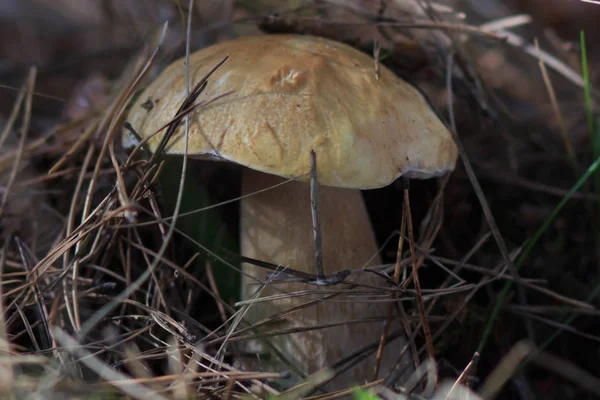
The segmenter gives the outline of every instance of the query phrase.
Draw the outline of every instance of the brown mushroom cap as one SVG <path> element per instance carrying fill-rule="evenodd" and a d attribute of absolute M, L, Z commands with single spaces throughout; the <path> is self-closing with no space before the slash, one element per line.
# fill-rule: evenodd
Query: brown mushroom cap
<path fill-rule="evenodd" d="M 230 91 L 235 92 L 190 113 L 189 156 L 219 157 L 260 171 L 288 178 L 296 177 L 307 181 L 310 168 L 310 151 L 314 149 L 317 155 L 320 184 L 343 188 L 366 189 L 386 186 L 402 175 L 414 178 L 426 178 L 439 175 L 454 169 L 458 151 L 450 133 L 418 90 L 396 76 L 382 64 L 380 71 L 380 80 L 376 79 L 373 58 L 345 44 L 318 37 L 295 35 L 270 35 L 241 38 L 217 44 L 193 53 L 190 57 L 190 81 L 192 86 L 228 53 L 231 57 L 210 77 L 206 89 L 196 102 L 206 100 Z M 150 135 L 173 118 L 186 97 L 184 59 L 179 59 L 170 65 L 145 91 L 133 106 L 127 119 L 142 138 Z M 181 123 L 166 150 L 172 154 L 183 154 L 183 127 Z M 161 139 L 160 133 L 149 140 L 148 146 L 153 152 Z M 141 107 L 149 98 L 154 102 L 154 108 Z M 127 133 L 123 141 L 125 145 L 132 143 Z"/>

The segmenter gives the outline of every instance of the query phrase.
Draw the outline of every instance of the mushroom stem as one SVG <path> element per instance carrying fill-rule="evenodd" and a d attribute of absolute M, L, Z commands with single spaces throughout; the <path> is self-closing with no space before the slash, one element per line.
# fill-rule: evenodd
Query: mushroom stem
<path fill-rule="evenodd" d="M 261 328 L 265 330 L 281 330 L 304 327 L 309 328 L 337 322 L 350 322 L 342 325 L 271 337 L 267 339 L 290 361 L 306 374 L 335 363 L 355 351 L 379 339 L 388 303 L 370 301 L 366 298 L 347 296 L 343 292 L 350 292 L 346 284 L 324 287 L 299 282 L 289 283 L 271 283 L 261 292 L 260 297 L 304 291 L 310 294 L 257 303 L 251 306 L 246 316 L 251 323 L 296 306 L 320 299 L 334 292 L 341 293 L 334 297 L 298 310 L 288 315 L 276 325 Z M 241 252 L 245 256 L 292 268 L 307 273 L 314 274 L 314 245 L 309 184 L 292 181 L 278 187 L 243 199 L 241 203 Z M 370 266 L 380 264 L 376 242 L 367 211 L 360 191 L 319 186 L 319 212 L 321 221 L 323 261 L 328 277 L 343 270 L 360 268 L 371 259 Z M 334 381 L 329 388 L 342 388 L 365 382 L 372 373 L 375 357 L 372 355 Z M 283 182 L 282 178 L 244 168 L 242 196 Z M 382 286 L 383 282 L 376 274 L 361 271 L 350 276 L 345 282 Z M 290 370 L 289 366 L 277 360 L 277 355 L 269 354 L 269 360 L 264 354 L 260 357 L 262 364 L 252 366 L 270 370 Z M 261 286 L 251 278 L 243 277 L 243 299 L 250 299 Z M 268 270 L 245 263 L 243 272 L 263 281 Z M 268 352 L 258 341 L 249 343 L 247 350 L 254 353 Z M 388 367 L 399 353 L 388 351 Z M 366 322 L 355 323 L 362 318 L 371 318 Z"/>

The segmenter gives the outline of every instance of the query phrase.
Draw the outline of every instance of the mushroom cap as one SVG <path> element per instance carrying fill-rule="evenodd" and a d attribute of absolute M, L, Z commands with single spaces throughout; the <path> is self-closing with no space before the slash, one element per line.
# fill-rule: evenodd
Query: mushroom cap
<path fill-rule="evenodd" d="M 190 113 L 188 156 L 228 160 L 259 171 L 287 178 L 310 179 L 310 150 L 316 152 L 319 184 L 328 186 L 359 189 L 368 189 L 386 186 L 402 175 L 412 178 L 430 178 L 454 169 L 457 157 L 457 149 L 451 134 L 419 91 L 381 64 L 380 79 L 376 79 L 374 59 L 348 45 L 319 37 L 299 35 L 269 35 L 244 37 L 210 46 L 190 55 L 190 81 L 191 87 L 229 53 L 229 59 L 209 77 L 206 88 L 196 101 L 208 100 L 229 91 L 234 92 Z M 172 119 L 185 99 L 185 58 L 174 62 L 149 86 L 132 107 L 127 119 L 142 138 L 153 134 Z M 184 123 L 181 123 L 165 149 L 168 154 L 182 154 L 184 150 Z M 165 130 L 149 139 L 148 148 L 154 152 Z M 126 132 L 123 139 L 124 146 L 131 146 L 132 138 Z M 153 108 L 141 105 L 152 99 Z"/>

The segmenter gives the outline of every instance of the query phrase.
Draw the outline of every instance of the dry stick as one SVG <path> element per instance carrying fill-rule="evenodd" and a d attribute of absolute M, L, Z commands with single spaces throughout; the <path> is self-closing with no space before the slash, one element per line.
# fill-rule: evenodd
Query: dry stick
<path fill-rule="evenodd" d="M 190 374 L 190 377 L 202 379 L 203 382 L 209 382 L 213 383 L 243 380 L 260 379 L 264 380 L 271 379 L 276 379 L 281 377 L 280 373 L 272 372 L 256 372 L 236 371 L 226 372 L 217 371 L 213 372 L 198 372 Z M 182 375 L 178 373 L 158 376 L 126 379 L 115 381 L 124 386 L 127 385 L 147 383 L 175 382 L 180 379 Z M 110 385 L 112 381 L 108 381 Z"/>
<path fill-rule="evenodd" d="M 455 263 L 456 267 L 453 272 L 457 275 L 464 267 L 465 269 L 466 264 L 477 251 L 486 243 L 488 238 L 492 235 L 490 231 L 481 238 L 478 241 L 467 253 L 460 261 L 456 262 L 455 261 L 439 257 L 428 256 L 426 257 L 435 260 L 440 260 L 444 262 L 451 263 Z M 429 314 L 432 311 L 437 302 L 439 298 L 434 298 L 430 303 L 428 310 Z M 440 289 L 444 289 L 448 286 L 452 277 L 448 276 L 444 281 L 440 287 Z M 495 275 L 493 271 L 489 271 L 491 274 Z M 423 250 L 419 249 L 424 256 Z"/>
<path fill-rule="evenodd" d="M 132 196 L 137 196 L 133 198 L 142 198 L 147 197 L 150 204 L 151 210 L 160 222 L 163 217 L 160 211 L 160 208 L 157 200 L 151 189 L 155 184 L 165 164 L 163 161 L 155 167 L 151 166 L 140 179 L 132 191 Z M 162 223 L 158 223 L 158 228 L 163 239 L 166 237 L 167 231 L 167 227 Z"/>
<path fill-rule="evenodd" d="M 335 370 L 337 375 L 339 375 L 347 371 L 370 355 L 372 352 L 376 351 L 379 344 L 377 340 L 361 347 L 357 350 L 346 356 L 331 366 Z M 388 339 L 394 340 L 405 337 L 405 332 L 401 329 L 396 329 L 389 335 Z M 388 381 L 389 376 L 393 374 L 394 370 L 386 377 L 374 382 Z M 402 355 L 408 347 L 408 343 L 402 347 L 401 351 Z M 396 381 L 394 380 L 390 383 L 386 383 L 386 386 L 391 385 Z M 414 336 L 408 339 L 414 340 Z M 397 367 L 400 363 L 398 361 L 396 365 Z"/>
<path fill-rule="evenodd" d="M 73 155 L 77 153 L 83 145 L 87 142 L 89 142 L 92 136 L 96 132 L 99 122 L 99 121 L 96 117 L 85 129 L 83 133 L 79 136 L 75 142 L 63 156 L 48 170 L 48 174 L 52 174 L 59 170 Z"/>
<path fill-rule="evenodd" d="M 226 400 L 230 400 L 232 396 L 231 397 L 234 385 L 234 380 L 230 378 L 229 379 L 227 382 L 225 390 L 225 393 L 223 397 Z"/>
<path fill-rule="evenodd" d="M 20 180 L 16 185 L 16 187 L 25 188 L 43 184 L 57 179 L 62 177 L 71 178 L 75 175 L 75 173 L 81 171 L 80 167 L 75 166 L 71 167 L 65 168 L 53 173 L 45 175 L 38 175 L 32 178 Z M 103 168 L 99 173 L 103 176 L 116 174 L 113 168 Z M 600 200 L 600 196 L 593 195 L 583 196 L 580 194 L 572 197 L 577 198 L 585 197 L 594 200 Z M 84 178 L 90 178 L 93 174 L 88 172 L 84 176 Z"/>
<path fill-rule="evenodd" d="M 9 117 L 4 127 L 0 136 L 0 149 L 9 136 L 11 134 L 14 123 L 21 109 L 25 95 L 27 86 L 27 83 L 24 83 L 20 90 L 18 97 L 14 104 L 13 108 Z"/>
<path fill-rule="evenodd" d="M 419 352 L 414 341 L 414 336 L 411 328 L 402 302 L 398 303 L 400 314 L 400 316 L 409 341 L 410 349 L 415 365 L 418 368 L 420 364 L 418 354 Z M 441 221 L 433 231 L 424 235 L 425 239 L 424 249 L 428 249 L 430 246 L 441 224 Z M 422 253 L 417 262 L 417 267 L 423 263 L 427 250 L 421 250 Z M 406 288 L 412 280 L 413 276 L 406 278 L 404 276 L 402 288 Z M 434 202 L 434 206 L 438 203 L 441 194 L 446 183 L 443 183 L 441 190 Z M 408 346 L 404 346 L 399 355 L 399 360 L 396 365 L 400 365 L 400 359 L 404 354 Z M 402 224 L 405 224 L 406 210 L 407 209 L 403 208 L 402 220 Z M 404 228 L 402 228 L 401 237 L 399 240 L 404 240 Z M 385 381 L 390 381 L 389 377 L 393 375 L 391 373 Z M 417 325 L 416 329 L 419 329 L 421 325 Z M 397 376 L 397 372 L 394 372 L 393 376 Z M 436 299 L 434 298 L 433 303 L 435 303 Z M 401 263 L 397 260 L 398 265 Z M 430 306 L 429 313 L 432 307 Z"/>
<path fill-rule="evenodd" d="M 400 313 L 400 317 L 405 331 L 405 335 L 407 340 L 413 361 L 415 370 L 419 369 L 421 365 L 419 358 L 419 352 L 416 345 L 415 340 L 416 336 L 413 331 L 410 324 L 411 321 L 405 310 L 404 303 L 399 300 L 398 305 Z M 405 352 L 404 350 L 398 354 L 397 362 L 401 362 Z"/>
<path fill-rule="evenodd" d="M 494 31 L 504 42 L 519 49 L 525 53 L 536 59 L 541 60 L 549 67 L 577 86 L 583 88 L 585 85 L 585 81 L 581 75 L 563 62 L 544 50 L 538 49 L 522 37 L 509 31 L 500 29 Z M 597 90 L 593 90 L 594 97 L 598 97 L 600 94 Z M 487 30 L 484 23 L 481 27 Z"/>
<path fill-rule="evenodd" d="M 303 174 L 285 180 L 281 182 L 263 189 L 257 190 L 253 192 L 216 203 L 190 211 L 179 214 L 180 217 L 186 217 L 221 207 L 229 204 L 238 202 L 243 199 L 260 194 L 260 193 L 267 192 L 304 176 Z M 122 225 L 121 228 L 128 228 L 132 226 L 143 227 L 158 224 L 165 224 L 174 218 L 172 217 L 163 217 L 158 220 L 152 221 L 137 222 L 136 224 Z"/>
<path fill-rule="evenodd" d="M 331 20 L 324 21 L 323 19 L 314 17 L 297 18 L 296 21 L 305 22 L 312 22 L 320 24 L 328 23 L 346 27 L 355 26 L 359 27 L 365 25 L 381 27 L 388 27 L 420 29 L 434 29 L 444 31 L 455 31 L 461 33 L 466 33 L 471 34 L 500 42 L 506 39 L 498 33 L 484 30 L 476 26 L 452 23 L 423 21 L 413 22 L 379 21 L 357 21 Z"/>
<path fill-rule="evenodd" d="M 421 292 L 420 282 L 418 272 L 418 267 L 414 242 L 413 228 L 409 194 L 409 182 L 407 178 L 404 178 L 404 203 L 407 216 L 407 226 L 411 256 L 413 263 L 413 268 L 412 273 L 416 294 L 418 309 L 422 322 L 422 328 L 424 333 L 429 359 L 435 364 L 435 351 L 431 335 L 431 331 L 429 326 Z M 437 385 L 437 369 L 435 369 L 436 376 L 434 378 Z"/>
<path fill-rule="evenodd" d="M 114 141 L 109 142 L 109 155 L 115 171 L 116 173 L 116 181 L 117 197 L 122 207 L 126 209 L 125 214 L 125 219 L 129 222 L 135 222 L 135 213 L 131 211 L 133 207 L 127 192 L 125 184 L 119 163 L 116 156 L 114 148 Z"/>
<path fill-rule="evenodd" d="M 322 256 L 322 241 L 318 205 L 318 187 L 317 172 L 316 155 L 314 150 L 311 150 L 310 156 L 311 166 L 310 189 L 311 207 L 315 254 L 315 263 L 317 278 L 317 282 L 324 281 L 325 279 Z"/>
<path fill-rule="evenodd" d="M 374 67 L 376 80 L 380 80 L 380 60 L 379 62 L 380 56 L 380 47 L 381 49 L 380 43 L 378 39 L 374 39 L 374 47 L 373 54 L 375 62 L 375 63 Z"/>
<path fill-rule="evenodd" d="M 31 287 L 31 293 L 33 294 L 34 300 L 38 308 L 39 317 L 42 322 L 43 329 L 46 336 L 40 336 L 45 339 L 45 349 L 51 349 L 54 342 L 54 339 L 49 327 L 48 318 L 48 310 L 41 291 L 35 282 Z M 18 248 L 19 254 L 22 260 L 23 266 L 29 273 L 33 267 L 29 256 L 25 251 L 24 244 L 18 236 L 15 236 L 14 240 Z M 31 274 L 28 278 L 32 278 Z"/>
<path fill-rule="evenodd" d="M 156 299 L 160 302 L 162 306 L 165 310 L 169 310 L 168 304 L 166 300 L 162 290 L 160 288 L 159 280 L 154 270 L 151 270 L 151 276 L 153 281 L 156 286 L 157 294 Z M 136 240 L 139 244 L 139 245 L 143 247 L 143 241 L 138 229 L 135 227 L 131 229 L 132 230 Z M 152 265 L 152 261 L 148 257 L 147 253 L 141 253 L 148 268 Z"/>
<path fill-rule="evenodd" d="M 255 330 L 258 327 L 279 321 L 284 320 L 286 316 L 291 314 L 299 310 L 311 307 L 319 303 L 327 301 L 339 295 L 339 293 L 333 293 L 317 300 L 312 300 L 302 304 L 288 308 L 284 310 L 271 315 L 251 324 L 248 322 L 248 326 L 238 329 L 233 333 L 222 336 L 207 342 L 205 341 L 209 338 L 216 335 L 216 332 L 222 329 L 224 325 L 220 326 L 205 336 L 202 340 L 206 346 L 211 346 L 232 338 L 238 337 L 242 334 L 246 332 Z"/>
<path fill-rule="evenodd" d="M 393 311 L 394 303 L 389 303 L 387 315 L 384 325 L 376 358 L 376 363 L 374 368 L 373 381 L 377 380 L 384 346 L 385 346 L 386 338 L 389 333 Z M 406 229 L 406 214 L 403 207 L 403 210 L 401 220 L 401 226 L 399 236 L 393 281 L 395 285 L 398 285 L 400 276 L 401 266 L 401 260 L 403 251 L 404 237 Z M 391 298 L 397 298 L 397 293 L 392 293 Z"/>
<path fill-rule="evenodd" d="M 25 107 L 22 126 L 21 129 L 21 134 L 17 150 L 17 154 L 13 162 L 12 169 L 7 183 L 5 186 L 5 191 L 1 202 L 0 211 L 0 215 L 3 214 L 9 195 L 12 186 L 19 171 L 19 166 L 24 152 L 25 146 L 27 140 L 31 117 L 32 101 L 32 94 L 36 79 L 37 69 L 33 66 L 30 70 L 27 81 L 27 85 L 29 93 L 25 100 Z M 15 109 L 19 107 L 16 104 Z"/>
<path fill-rule="evenodd" d="M 464 369 L 448 392 L 444 400 L 450 399 L 450 396 L 457 386 L 461 384 L 465 384 L 467 378 L 473 369 L 477 365 L 479 358 L 479 353 L 475 352 L 471 360 Z"/>
<path fill-rule="evenodd" d="M 565 124 L 565 122 L 559 107 L 558 100 L 544 62 L 540 56 L 538 60 L 538 64 L 546 87 L 557 122 L 559 126 L 559 131 L 562 137 L 567 156 L 573 167 L 575 172 L 580 176 L 580 171 L 572 144 L 569 138 Z M 537 38 L 534 41 L 535 47 L 539 55 L 540 51 L 539 44 Z"/>
<path fill-rule="evenodd" d="M 332 328 L 333 327 L 358 325 L 357 324 L 372 322 L 378 322 L 384 319 L 380 317 L 367 317 L 363 318 L 349 320 L 347 319 L 324 324 L 302 326 L 277 330 L 273 329 L 266 333 L 252 333 L 241 335 L 237 330 L 235 336 L 226 338 L 222 337 L 213 340 L 206 344 L 216 344 L 224 342 L 226 339 L 228 342 L 245 341 L 251 339 L 272 337 L 292 334 L 295 333 L 313 331 Z M 241 328 L 245 331 L 255 329 L 259 325 L 264 325 L 266 322 L 261 322 L 247 328 Z M 277 321 L 277 319 L 269 317 L 270 321 L 268 322 Z M 441 317 L 439 320 L 443 320 Z"/>
<path fill-rule="evenodd" d="M 430 220 L 436 222 L 429 222 L 425 231 L 422 236 L 422 252 L 417 261 L 417 265 L 421 265 L 424 261 L 426 252 L 428 252 L 434 240 L 438 233 L 442 223 L 443 217 L 443 213 L 439 211 L 439 204 L 443 190 L 448 180 L 448 175 L 445 179 L 427 215 Z M 404 278 L 401 287 L 401 289 L 406 289 L 412 281 L 412 275 Z"/>
<path fill-rule="evenodd" d="M 67 284 L 63 280 L 63 293 L 68 316 L 73 328 L 78 332 L 81 328 L 81 323 L 79 310 L 78 293 L 78 288 L 79 260 L 76 260 L 73 265 L 72 282 L 72 299 L 73 305 L 71 309 L 67 291 Z M 94 144 L 90 144 L 82 166 L 80 175 L 73 193 L 71 202 L 65 235 L 67 237 L 72 233 L 75 215 L 77 209 L 78 197 L 83 185 L 84 177 L 88 169 L 94 153 L 95 148 Z M 63 267 L 66 272 L 69 264 L 69 252 L 65 251 L 63 255 Z"/>
<path fill-rule="evenodd" d="M 217 297 L 221 298 L 218 286 L 216 280 L 214 276 L 212 264 L 211 264 L 210 260 L 207 260 L 206 263 L 207 279 L 208 277 L 209 284 L 214 293 Z M 222 325 L 225 329 L 229 329 L 230 325 L 227 318 L 227 314 L 225 308 L 221 302 L 216 302 L 218 311 L 221 317 L 222 321 Z M 196 253 L 195 258 L 199 253 Z"/>
<path fill-rule="evenodd" d="M 569 190 L 559 188 L 523 178 L 504 171 L 497 171 L 488 164 L 482 162 L 478 164 L 480 172 L 486 175 L 487 178 L 504 183 L 508 183 L 515 186 L 528 190 L 562 198 L 569 194 Z M 589 193 L 584 193 L 577 191 L 572 194 L 571 199 L 574 200 L 582 200 L 600 201 L 600 195 Z"/>
<path fill-rule="evenodd" d="M 131 281 L 131 250 L 130 246 L 125 247 L 124 241 L 120 240 L 117 245 L 117 250 L 119 254 L 119 262 L 124 273 L 124 275 L 122 278 L 126 285 L 130 285 Z M 122 318 L 124 317 L 127 310 L 127 305 L 123 304 L 118 314 Z M 132 234 L 131 230 L 127 230 L 125 234 L 130 241 Z M 118 329 L 119 329 L 123 321 L 119 319 L 116 323 Z"/>
<path fill-rule="evenodd" d="M 592 334 L 588 334 L 573 327 L 560 322 L 554 321 L 556 320 L 546 318 L 522 311 L 515 310 L 513 313 L 524 318 L 529 318 L 540 323 L 556 328 L 561 331 L 568 332 L 573 335 L 597 342 L 600 342 L 600 337 Z"/>
<path fill-rule="evenodd" d="M 34 155 L 44 154 L 44 150 L 53 148 L 48 145 L 48 139 L 54 136 L 58 136 L 62 132 L 70 127 L 77 126 L 81 121 L 77 120 L 72 122 L 56 126 L 46 131 L 39 137 L 30 141 L 27 145 L 27 151 L 30 156 L 36 156 Z M 0 169 L 4 169 L 13 161 L 16 156 L 16 152 L 7 152 L 7 153 L 0 155 Z M 7 129 L 11 129 L 14 122 L 9 119 L 3 130 L 3 137 Z"/>
<path fill-rule="evenodd" d="M 206 106 L 219 99 L 235 92 L 229 91 L 206 100 L 194 104 L 199 95 L 203 93 L 208 83 L 210 76 L 227 61 L 230 55 L 228 53 L 208 71 L 198 82 L 187 96 L 171 121 L 168 122 L 150 136 L 154 136 L 166 128 L 167 130 L 150 158 L 145 165 L 152 166 L 162 154 L 169 141 L 175 132 L 176 128 L 181 121 L 188 121 L 189 115 L 195 109 Z M 137 150 L 151 138 L 146 136 L 134 150 Z M 215 154 L 222 158 L 219 152 L 215 149 Z M 206 139 L 213 149 L 214 147 L 209 140 Z M 133 151 L 129 158 L 132 159 Z M 126 164 L 130 164 L 128 159 Z"/>
<path fill-rule="evenodd" d="M 7 355 L 11 353 L 11 343 L 7 337 L 7 328 L 5 316 L 5 309 L 3 305 L 3 285 L 0 285 L 0 352 Z M 13 384 L 14 374 L 13 367 L 7 363 L 0 363 L 0 383 L 6 388 L 10 389 Z M 6 262 L 6 255 L 10 241 L 5 241 L 2 248 L 0 250 L 0 276 L 3 276 L 4 269 Z M 8 237 L 12 236 L 12 232 L 4 232 Z"/>
<path fill-rule="evenodd" d="M 439 190 L 431 207 L 427 214 L 431 221 L 427 226 L 427 230 L 423 233 L 422 248 L 423 254 L 420 255 L 417 261 L 417 268 L 425 261 L 425 255 L 431 246 L 441 226 L 443 218 L 443 212 L 440 211 L 443 191 L 448 181 L 448 176 L 442 180 Z M 404 322 L 405 327 L 413 360 L 416 367 L 420 369 L 419 352 L 414 340 L 416 336 L 413 332 L 408 322 Z M 403 303 L 399 301 L 399 306 L 403 322 L 407 320 L 406 314 Z M 412 273 L 410 277 L 403 276 L 403 288 L 407 287 L 413 279 Z M 404 346 L 399 355 L 399 362 L 404 353 L 407 349 L 407 346 Z M 433 297 L 432 305 L 437 301 L 438 297 Z M 422 327 L 420 323 L 414 330 L 418 330 Z M 430 306 L 426 313 L 430 313 L 433 306 Z M 407 215 L 406 209 L 403 209 L 403 215 Z M 403 272 L 406 273 L 406 268 Z"/>
<path fill-rule="evenodd" d="M 15 305 L 16 310 L 19 315 L 24 326 L 24 330 L 28 335 L 33 347 L 33 352 L 38 354 L 41 353 L 42 349 L 37 340 L 33 331 L 33 327 L 39 327 L 39 320 L 32 325 L 23 311 L 22 308 L 17 305 Z M 27 306 L 24 303 L 23 307 Z M 44 318 L 40 316 L 41 320 Z M 46 348 L 44 346 L 44 351 Z"/>

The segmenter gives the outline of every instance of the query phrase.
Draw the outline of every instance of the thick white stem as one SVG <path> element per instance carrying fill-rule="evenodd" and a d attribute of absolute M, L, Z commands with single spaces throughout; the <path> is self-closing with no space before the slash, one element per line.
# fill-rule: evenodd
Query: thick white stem
<path fill-rule="evenodd" d="M 356 323 L 273 337 L 267 339 L 305 373 L 311 373 L 327 365 L 331 365 L 360 348 L 379 339 L 387 307 L 386 302 L 375 302 L 343 294 L 285 316 L 285 320 L 264 330 L 300 328 L 367 318 L 382 317 L 377 321 Z M 309 184 L 293 181 L 268 191 L 243 199 L 241 203 L 241 250 L 243 255 L 313 274 L 315 270 Z M 319 201 L 322 235 L 324 269 L 327 276 L 343 270 L 360 268 L 371 259 L 370 265 L 380 264 L 375 238 L 360 191 L 319 186 Z M 348 291 L 348 285 L 321 287 L 296 282 L 270 284 L 261 292 L 260 297 L 311 290 L 311 294 L 258 303 L 252 306 L 247 316 L 252 323 L 271 315 L 325 296 L 336 291 Z M 372 377 L 375 356 L 374 354 L 332 383 L 328 388 L 341 388 L 363 383 Z M 244 169 L 242 196 L 282 182 L 282 178 Z M 362 272 L 352 274 L 346 281 L 371 285 L 384 286 L 383 281 L 372 273 Z M 270 353 L 271 360 L 262 360 L 258 367 L 267 370 L 289 370 L 286 365 L 276 360 L 276 356 Z M 261 286 L 246 276 L 243 280 L 243 299 L 250 299 Z M 248 264 L 244 264 L 245 273 L 263 281 L 269 270 Z M 386 351 L 382 371 L 392 363 L 398 355 L 398 347 Z M 269 352 L 258 340 L 248 345 L 246 349 L 253 352 Z"/>

